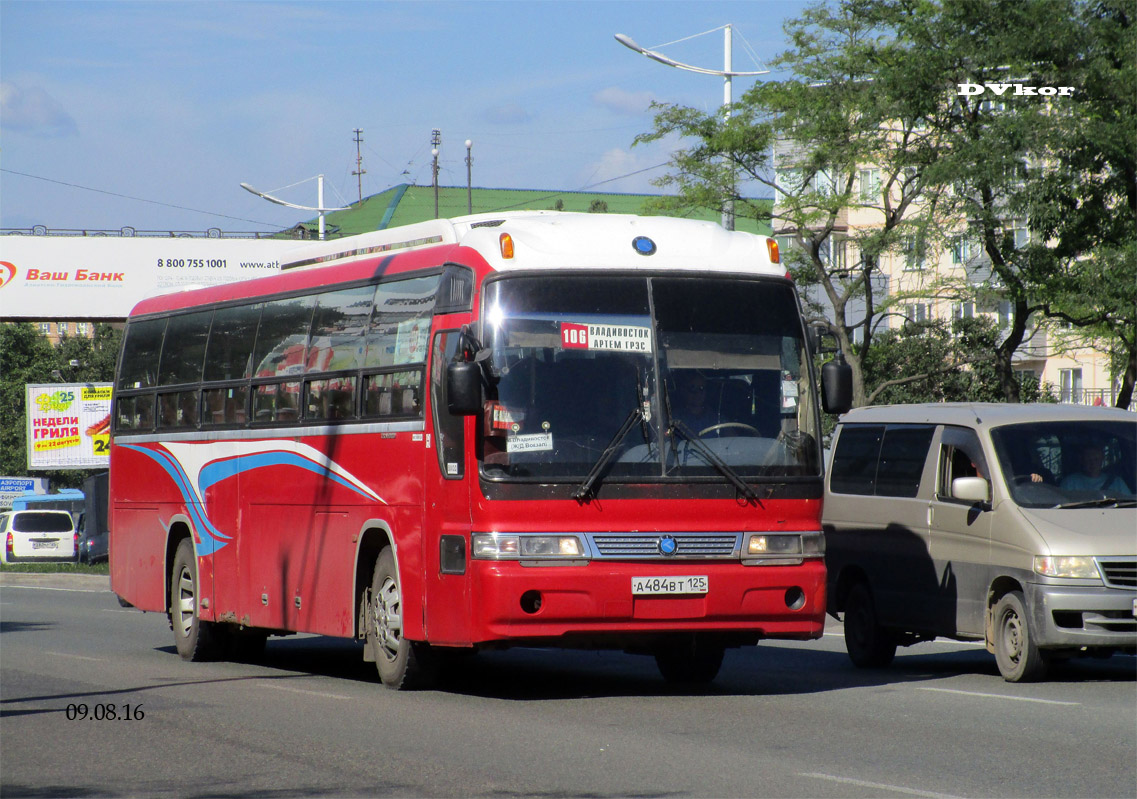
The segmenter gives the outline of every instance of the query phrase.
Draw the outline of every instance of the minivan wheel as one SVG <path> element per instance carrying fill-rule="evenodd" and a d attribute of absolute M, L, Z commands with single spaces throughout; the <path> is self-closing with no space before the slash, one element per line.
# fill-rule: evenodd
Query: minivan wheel
<path fill-rule="evenodd" d="M 1046 660 L 1037 646 L 1029 624 L 1022 593 L 1018 591 L 1012 591 L 1003 596 L 995 606 L 993 631 L 995 656 L 1000 672 L 1007 682 L 1027 682 L 1040 679 L 1046 671 Z"/>
<path fill-rule="evenodd" d="M 867 584 L 859 581 L 850 590 L 845 602 L 844 617 L 844 635 L 848 654 L 853 663 L 859 668 L 877 668 L 887 666 L 894 658 L 898 642 L 892 633 L 879 626 L 873 598 Z"/>

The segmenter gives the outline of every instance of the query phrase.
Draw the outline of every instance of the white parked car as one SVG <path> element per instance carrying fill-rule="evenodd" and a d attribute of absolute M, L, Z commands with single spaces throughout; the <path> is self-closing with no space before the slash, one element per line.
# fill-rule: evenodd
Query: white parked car
<path fill-rule="evenodd" d="M 0 540 L 3 544 L 0 554 L 0 561 L 7 563 L 23 562 L 76 561 L 78 535 L 71 513 L 58 510 L 18 510 L 0 513 Z"/>

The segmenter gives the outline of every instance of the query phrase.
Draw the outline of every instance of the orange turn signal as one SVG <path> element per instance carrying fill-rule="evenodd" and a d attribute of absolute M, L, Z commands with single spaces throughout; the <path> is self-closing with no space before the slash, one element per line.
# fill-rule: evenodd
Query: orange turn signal
<path fill-rule="evenodd" d="M 767 246 L 771 263 L 780 263 L 779 247 L 777 241 L 771 238 L 767 238 Z"/>
<path fill-rule="evenodd" d="M 512 259 L 514 256 L 514 243 L 509 233 L 502 233 L 499 238 L 501 252 L 503 259 Z"/>

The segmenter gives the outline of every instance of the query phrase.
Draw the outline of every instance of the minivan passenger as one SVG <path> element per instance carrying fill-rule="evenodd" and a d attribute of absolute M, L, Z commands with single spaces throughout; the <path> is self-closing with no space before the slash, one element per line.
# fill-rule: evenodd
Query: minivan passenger
<path fill-rule="evenodd" d="M 887 666 L 899 646 L 945 637 L 985 641 L 1008 682 L 1041 678 L 1049 661 L 1079 655 L 1137 651 L 1137 414 L 1116 409 L 1065 405 L 1022 405 L 974 403 L 857 408 L 842 417 L 834 435 L 823 510 L 829 578 L 829 613 L 844 620 L 847 651 L 856 666 Z"/>

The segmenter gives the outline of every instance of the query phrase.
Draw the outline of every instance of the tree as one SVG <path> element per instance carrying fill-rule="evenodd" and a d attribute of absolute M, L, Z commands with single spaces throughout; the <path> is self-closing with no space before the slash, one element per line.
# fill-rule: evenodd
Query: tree
<path fill-rule="evenodd" d="M 904 80 L 905 87 L 943 98 L 963 84 L 985 88 L 984 93 L 940 103 L 927 118 L 941 156 L 927 174 L 948 218 L 967 220 L 970 234 L 982 247 L 977 284 L 989 292 L 993 286 L 1009 310 L 1008 323 L 994 350 L 994 363 L 1006 401 L 1019 400 L 1019 383 L 1011 367 L 1014 354 L 1028 337 L 1034 317 L 1060 318 L 1078 328 L 1083 337 L 1108 339 L 1110 349 L 1123 351 L 1129 366 L 1119 404 L 1128 405 L 1137 368 L 1134 340 L 1137 269 L 1133 255 L 1137 231 L 1137 149 L 1132 131 L 1137 128 L 1137 67 L 1134 62 L 1133 0 L 992 0 L 986 3 L 879 0 L 869 13 L 888 20 L 896 36 L 878 55 L 882 64 L 905 64 L 903 73 L 884 71 Z M 1040 87 L 1065 87 L 1063 96 L 1029 94 Z"/>
<path fill-rule="evenodd" d="M 776 194 L 775 224 L 798 244 L 787 259 L 801 287 L 819 291 L 812 310 L 823 313 L 853 368 L 855 404 L 868 401 L 864 369 L 881 317 L 896 313 L 905 296 L 879 284 L 881 256 L 898 254 L 918 262 L 925 252 L 944 251 L 962 236 L 977 244 L 980 255 L 963 281 L 922 283 L 911 289 L 911 296 L 1000 301 L 1006 308 L 1006 326 L 992 345 L 993 365 L 1005 400 L 1021 398 L 1012 360 L 1039 318 L 1050 315 L 1109 338 L 1119 350 L 1133 350 L 1133 224 L 1104 221 L 1134 208 L 1133 105 L 1132 0 L 991 0 L 987 2 L 916 0 L 844 0 L 811 7 L 786 27 L 793 47 L 776 60 L 792 77 L 758 84 L 731 108 L 730 119 L 676 106 L 657 106 L 654 131 L 636 138 L 637 144 L 677 134 L 694 144 L 672 155 L 673 172 L 656 183 L 677 193 L 670 206 L 720 208 L 730 197 L 749 214 L 759 212 L 737 195 L 735 175 L 766 185 Z M 1063 107 L 1064 98 L 1015 93 L 1015 82 L 1030 87 L 1071 86 L 1082 107 Z M 1095 312 L 1085 301 L 1100 286 L 1109 305 Z M 961 83 L 983 88 L 983 96 L 959 95 Z M 1001 95 L 985 88 L 988 82 L 1002 86 Z M 776 160 L 782 174 L 770 174 Z"/>
<path fill-rule="evenodd" d="M 653 132 L 636 137 L 636 143 L 654 141 L 676 133 L 696 143 L 672 155 L 673 172 L 655 182 L 678 193 L 661 204 L 672 208 L 697 207 L 721 208 L 729 197 L 738 213 L 760 217 L 765 208 L 739 195 L 737 175 L 766 187 L 776 196 L 772 218 L 780 235 L 791 237 L 795 246 L 786 255 L 787 266 L 806 294 L 806 302 L 815 320 L 829 326 L 852 369 L 855 406 L 866 403 L 863 365 L 882 315 L 890 312 L 880 270 L 881 254 L 898 248 L 907 238 L 921 238 L 928 221 L 913 214 L 925 193 L 923 173 L 935 154 L 921 128 L 921 97 L 879 92 L 874 85 L 874 55 L 887 40 L 887 26 L 861 9 L 862 4 L 845 2 L 833 7 L 823 4 L 807 8 L 800 18 L 786 24 L 793 48 L 775 59 L 775 66 L 791 70 L 792 78 L 756 84 L 730 110 L 730 119 L 677 106 L 659 105 Z M 859 232 L 848 234 L 850 213 L 862 216 Z M 925 213 L 934 215 L 934 205 L 924 204 Z"/>
<path fill-rule="evenodd" d="M 25 384 L 68 382 L 112 382 L 122 332 L 105 324 L 97 324 L 93 339 L 82 337 L 65 337 L 56 348 L 30 324 L 24 322 L 0 325 L 0 475 L 22 475 L 27 473 Z M 60 487 L 77 487 L 91 470 L 57 470 L 39 473 Z"/>

